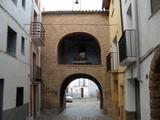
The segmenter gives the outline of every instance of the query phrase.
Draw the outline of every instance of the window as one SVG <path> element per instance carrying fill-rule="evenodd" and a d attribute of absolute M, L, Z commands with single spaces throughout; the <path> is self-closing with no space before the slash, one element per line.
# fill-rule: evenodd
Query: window
<path fill-rule="evenodd" d="M 8 27 L 8 32 L 7 37 L 8 35 L 7 40 L 7 53 L 12 56 L 16 56 L 16 44 L 17 34 L 12 28 Z"/>
<path fill-rule="evenodd" d="M 16 107 L 18 107 L 22 105 L 23 105 L 23 96 L 24 90 L 23 92 L 23 87 L 17 87 L 17 92 L 16 103 Z"/>
<path fill-rule="evenodd" d="M 151 12 L 154 13 L 158 10 L 160 9 L 160 0 L 151 0 Z"/>
<path fill-rule="evenodd" d="M 113 59 L 112 57 L 113 61 L 112 59 L 113 64 L 112 68 L 113 70 L 117 70 L 118 68 L 118 49 L 117 40 L 117 36 L 116 36 L 113 41 L 112 43 L 112 47 L 113 55 L 112 53 Z"/>
<path fill-rule="evenodd" d="M 25 52 L 25 39 L 26 38 L 22 37 L 21 42 L 21 52 L 24 56 Z"/>
<path fill-rule="evenodd" d="M 127 11 L 127 15 L 131 16 L 132 18 L 132 7 L 130 3 L 128 10 Z"/>
<path fill-rule="evenodd" d="M 22 7 L 25 8 L 26 0 L 22 0 Z"/>
<path fill-rule="evenodd" d="M 126 19 L 126 23 L 125 23 L 128 27 L 128 29 L 132 29 L 133 27 L 133 22 L 132 18 L 133 20 L 132 16 L 132 12 L 133 14 L 132 9 L 132 5 L 130 4 L 127 10 Z"/>
<path fill-rule="evenodd" d="M 34 13 L 34 22 L 37 22 L 38 18 L 38 16 L 35 10 Z"/>
<path fill-rule="evenodd" d="M 114 5 L 114 0 L 112 0 L 112 5 Z"/>
<path fill-rule="evenodd" d="M 12 0 L 15 5 L 17 5 L 17 0 Z"/>

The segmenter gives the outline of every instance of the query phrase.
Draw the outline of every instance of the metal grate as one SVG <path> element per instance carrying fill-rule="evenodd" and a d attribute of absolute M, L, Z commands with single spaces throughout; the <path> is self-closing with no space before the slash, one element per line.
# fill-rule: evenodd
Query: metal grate
<path fill-rule="evenodd" d="M 35 65 L 33 65 L 33 80 L 40 81 L 41 81 L 41 68 L 39 66 Z"/>
<path fill-rule="evenodd" d="M 45 32 L 44 28 L 41 22 L 32 22 L 31 25 L 31 36 L 33 40 L 38 40 L 36 41 L 40 40 L 44 45 Z"/>

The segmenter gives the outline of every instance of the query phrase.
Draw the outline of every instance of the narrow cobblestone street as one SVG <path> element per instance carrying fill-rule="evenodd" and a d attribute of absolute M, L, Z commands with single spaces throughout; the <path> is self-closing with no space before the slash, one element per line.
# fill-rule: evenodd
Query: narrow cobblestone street
<path fill-rule="evenodd" d="M 54 112 L 51 109 L 50 111 L 48 110 L 42 112 L 40 117 L 39 117 L 35 120 L 111 120 L 111 119 L 103 114 L 102 110 L 100 110 L 99 105 L 99 101 L 97 101 L 94 99 L 82 99 L 80 100 L 75 100 L 71 103 L 67 103 L 67 107 L 66 108 L 62 113 L 58 114 Z"/>

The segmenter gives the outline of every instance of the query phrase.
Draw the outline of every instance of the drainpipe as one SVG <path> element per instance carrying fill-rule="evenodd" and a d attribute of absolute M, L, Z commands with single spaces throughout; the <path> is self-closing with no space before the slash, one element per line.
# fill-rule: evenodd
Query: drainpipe
<path fill-rule="evenodd" d="M 136 46 L 137 58 L 137 79 L 139 82 L 143 82 L 141 80 L 141 75 L 140 71 L 141 73 L 140 68 L 140 48 L 139 33 L 139 23 L 138 19 L 139 21 L 138 14 L 138 0 L 135 0 L 135 30 L 136 34 L 135 32 L 136 36 L 136 41 L 135 41 L 137 48 Z M 139 115 L 137 119 L 137 120 L 141 120 L 141 107 L 140 105 L 138 111 L 135 111 L 140 113 L 138 113 Z M 138 101 L 139 103 L 141 102 L 139 101 Z M 140 85 L 138 86 L 140 87 Z M 138 89 L 140 90 L 140 88 Z M 140 97 L 140 95 L 138 96 Z M 138 99 L 140 100 L 140 98 Z"/>
<path fill-rule="evenodd" d="M 136 50 L 137 54 L 137 78 L 139 82 L 143 82 L 141 81 L 140 68 L 140 49 L 139 36 L 139 28 L 138 15 L 138 2 L 137 1 L 139 0 L 135 0 L 135 26 L 136 30 L 135 28 L 136 36 L 136 42 L 137 50 L 136 48 L 137 52 Z"/>

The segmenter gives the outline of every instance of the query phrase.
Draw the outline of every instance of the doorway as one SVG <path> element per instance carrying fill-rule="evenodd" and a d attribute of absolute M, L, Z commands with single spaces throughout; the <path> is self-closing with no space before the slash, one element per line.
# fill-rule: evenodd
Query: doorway
<path fill-rule="evenodd" d="M 140 113 L 141 115 L 140 110 L 140 84 L 138 80 L 136 78 L 135 80 L 135 94 L 136 108 L 136 120 L 140 120 L 141 118 L 139 117 L 141 117 Z"/>
<path fill-rule="evenodd" d="M 38 85 L 33 85 L 33 103 L 34 101 L 33 105 L 34 109 L 33 108 L 34 112 L 34 118 L 38 117 L 37 116 L 37 112 L 38 102 Z"/>

